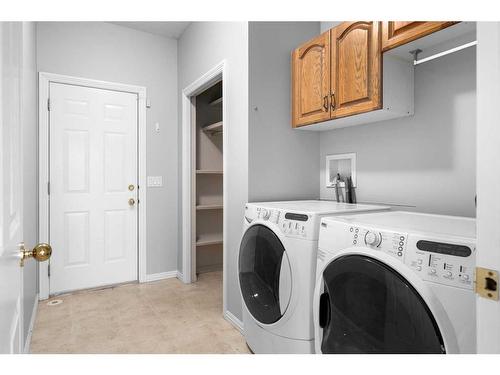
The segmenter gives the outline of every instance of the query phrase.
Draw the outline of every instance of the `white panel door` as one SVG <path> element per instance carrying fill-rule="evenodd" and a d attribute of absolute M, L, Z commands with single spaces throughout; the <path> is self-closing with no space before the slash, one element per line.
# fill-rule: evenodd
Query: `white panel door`
<path fill-rule="evenodd" d="M 476 142 L 477 154 L 477 178 L 476 182 L 477 190 L 477 249 L 476 262 L 479 267 L 500 271 L 500 199 L 499 195 L 500 187 L 500 176 L 498 172 L 500 168 L 500 114 L 498 107 L 500 100 L 500 22 L 478 22 L 477 29 L 477 136 Z M 479 354 L 500 354 L 500 301 L 491 300 L 483 298 L 477 295 L 477 349 Z"/>
<path fill-rule="evenodd" d="M 128 93 L 71 85 L 51 83 L 49 88 L 50 104 L 49 130 L 50 134 L 50 237 L 53 253 L 50 263 L 50 294 L 137 280 L 138 236 L 137 183 L 138 179 L 137 150 L 137 95 Z M 135 201 L 132 205 L 130 199 Z"/>
<path fill-rule="evenodd" d="M 19 244 L 22 240 L 23 229 L 22 203 L 23 203 L 21 130 L 20 112 L 21 108 L 20 95 L 22 32 L 22 24 L 18 22 L 0 22 L 0 192 L 0 353 L 19 353 L 22 349 L 22 270 L 20 266 Z"/>

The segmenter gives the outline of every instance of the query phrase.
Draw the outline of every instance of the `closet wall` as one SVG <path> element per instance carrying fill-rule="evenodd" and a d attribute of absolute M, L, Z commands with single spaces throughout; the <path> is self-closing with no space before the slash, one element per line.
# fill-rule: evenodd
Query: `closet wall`
<path fill-rule="evenodd" d="M 292 49 L 319 34 L 319 22 L 249 22 L 249 114 L 248 135 L 249 139 L 248 184 L 248 198 L 249 202 L 280 200 L 317 199 L 319 195 L 319 175 L 318 152 L 320 135 L 318 132 L 298 131 L 291 128 L 291 102 L 290 98 L 291 84 L 291 71 L 290 56 Z"/>
<path fill-rule="evenodd" d="M 245 203 L 248 201 L 248 45 L 248 22 L 194 22 L 188 27 L 179 40 L 178 59 L 178 88 L 182 90 L 215 66 L 224 60 L 227 64 L 225 73 L 226 81 L 227 108 L 224 120 L 226 124 L 225 135 L 228 139 L 227 147 L 224 151 L 228 162 L 225 172 L 225 177 L 228 194 L 226 198 L 227 230 L 226 234 L 227 242 L 226 275 L 227 311 L 238 319 L 241 318 L 241 295 L 238 287 L 237 256 L 241 237 Z M 179 133 L 178 143 L 181 144 L 182 122 L 178 125 Z M 182 252 L 179 251 L 178 267 L 182 270 Z M 178 182 L 182 182 L 180 168 Z M 179 215 L 179 223 L 183 219 Z M 178 108 L 181 109 L 181 101 Z"/>

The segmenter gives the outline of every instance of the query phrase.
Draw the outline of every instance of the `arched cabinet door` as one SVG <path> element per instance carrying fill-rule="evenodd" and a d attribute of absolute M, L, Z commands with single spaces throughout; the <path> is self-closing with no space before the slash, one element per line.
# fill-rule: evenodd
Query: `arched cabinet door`
<path fill-rule="evenodd" d="M 381 73 L 382 75 L 381 64 L 382 59 L 381 47 L 380 22 L 359 21 L 355 22 L 345 22 L 331 30 L 331 104 L 331 118 L 338 118 L 371 111 L 382 108 Z"/>
<path fill-rule="evenodd" d="M 382 48 L 383 52 L 410 42 L 438 31 L 458 23 L 454 21 L 440 21 L 436 22 L 416 21 L 384 21 L 382 24 Z"/>
<path fill-rule="evenodd" d="M 330 119 L 330 108 L 329 104 L 330 92 L 330 32 L 328 31 L 306 43 L 293 51 L 292 56 L 292 119 L 293 127 L 297 127 L 313 123 L 324 121 Z"/>

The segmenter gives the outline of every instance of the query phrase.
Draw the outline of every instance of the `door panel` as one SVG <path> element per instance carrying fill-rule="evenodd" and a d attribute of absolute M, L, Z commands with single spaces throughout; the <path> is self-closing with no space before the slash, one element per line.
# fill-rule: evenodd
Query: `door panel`
<path fill-rule="evenodd" d="M 279 320 L 285 312 L 291 297 L 291 286 L 290 265 L 283 246 L 278 237 L 268 227 L 261 225 L 254 225 L 246 231 L 241 242 L 239 257 L 239 271 L 240 290 L 246 306 L 253 317 L 260 323 L 271 324 Z M 289 273 L 283 276 L 282 272 Z"/>
<path fill-rule="evenodd" d="M 22 270 L 20 266 L 19 247 L 23 234 L 23 191 L 22 170 L 21 113 L 21 88 L 22 26 L 21 22 L 0 22 L 0 154 L 0 323 L 0 353 L 18 353 L 22 351 L 23 343 L 23 329 Z"/>
<path fill-rule="evenodd" d="M 382 104 L 381 81 L 381 58 L 379 22 L 361 22 L 346 22 L 331 30 L 331 59 L 332 63 L 331 78 L 332 93 L 331 98 L 331 118 L 337 118 L 370 111 L 381 108 Z"/>
<path fill-rule="evenodd" d="M 330 84 L 329 80 L 330 72 L 330 33 L 326 32 L 295 50 L 292 55 L 292 114 L 293 126 L 296 127 L 329 119 L 330 113 L 328 104 L 330 89 Z"/>
<path fill-rule="evenodd" d="M 61 84 L 50 83 L 51 110 L 50 115 L 50 237 L 54 252 L 51 261 L 50 294 L 129 281 L 137 279 L 137 208 L 128 204 L 130 198 L 137 200 L 137 189 L 128 191 L 129 184 L 137 186 L 137 95 L 128 93 Z"/>
<path fill-rule="evenodd" d="M 384 21 L 382 24 L 382 50 L 383 52 L 402 45 L 458 23 L 453 21 L 432 22 L 414 21 Z"/>
<path fill-rule="evenodd" d="M 323 273 L 324 291 L 320 299 L 320 323 L 323 328 L 323 336 L 321 346 L 322 353 L 406 353 L 410 354 L 423 353 L 444 353 L 445 350 L 441 333 L 433 316 L 424 300 L 408 281 L 397 272 L 382 262 L 369 257 L 358 255 L 348 255 L 335 260 L 326 267 Z"/>

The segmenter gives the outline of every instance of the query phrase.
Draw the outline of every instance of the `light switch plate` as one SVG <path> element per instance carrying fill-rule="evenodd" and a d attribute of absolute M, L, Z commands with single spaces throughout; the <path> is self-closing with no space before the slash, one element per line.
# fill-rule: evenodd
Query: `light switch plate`
<path fill-rule="evenodd" d="M 163 183 L 162 178 L 162 176 L 148 176 L 147 179 L 147 186 L 150 187 L 162 187 Z"/>

